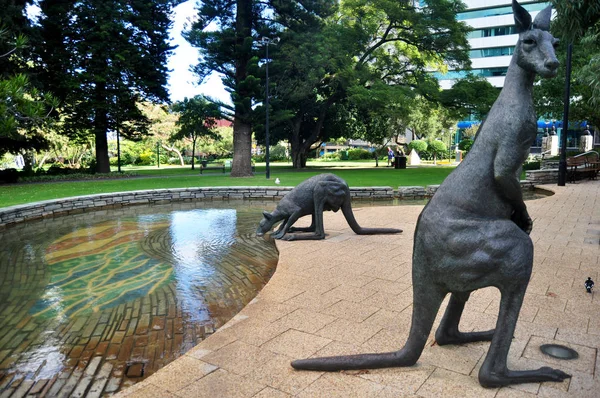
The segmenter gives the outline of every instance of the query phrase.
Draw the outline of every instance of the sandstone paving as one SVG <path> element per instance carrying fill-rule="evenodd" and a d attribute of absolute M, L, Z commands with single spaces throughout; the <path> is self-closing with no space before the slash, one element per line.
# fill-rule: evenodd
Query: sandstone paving
<path fill-rule="evenodd" d="M 448 300 L 442 306 L 419 362 L 414 367 L 328 373 L 295 371 L 288 364 L 294 358 L 397 350 L 406 342 L 412 315 L 411 258 L 414 229 L 422 206 L 360 208 L 356 213 L 359 224 L 367 226 L 401 227 L 405 232 L 396 236 L 355 236 L 339 213 L 326 213 L 324 219 L 327 239 L 314 242 L 276 242 L 280 253 L 277 270 L 262 292 L 231 321 L 182 357 L 135 386 L 121 392 L 119 396 L 238 397 L 478 397 L 597 397 L 600 389 L 600 296 L 584 292 L 583 282 L 589 275 L 599 283 L 600 255 L 600 181 L 582 181 L 565 187 L 541 186 L 554 192 L 553 196 L 527 202 L 534 224 L 532 236 L 535 250 L 534 268 L 509 354 L 508 367 L 519 370 L 548 366 L 562 369 L 574 376 L 561 383 L 530 383 L 495 389 L 485 389 L 478 384 L 477 375 L 489 347 L 485 342 L 456 346 L 438 346 L 433 335 Z M 473 293 L 465 308 L 461 326 L 463 331 L 486 330 L 496 327 L 500 295 L 495 288 L 486 288 Z M 578 350 L 580 357 L 572 361 L 557 360 L 540 353 L 539 346 L 548 343 L 562 344 Z M 175 365 L 192 359 L 200 364 L 196 375 L 183 386 L 177 383 L 189 374 L 178 375 Z M 165 381 L 172 377 L 174 387 Z"/>

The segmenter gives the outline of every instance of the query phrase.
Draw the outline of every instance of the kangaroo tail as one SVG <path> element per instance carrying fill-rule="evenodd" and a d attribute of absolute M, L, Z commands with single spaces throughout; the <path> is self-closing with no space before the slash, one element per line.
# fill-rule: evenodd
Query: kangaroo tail
<path fill-rule="evenodd" d="M 349 199 L 342 206 L 342 211 L 347 221 L 351 228 L 356 234 L 361 235 L 387 234 L 394 234 L 404 232 L 400 229 L 390 228 L 364 228 L 359 225 L 354 216 Z"/>
<path fill-rule="evenodd" d="M 370 369 L 391 367 L 410 366 L 417 362 L 415 361 L 407 361 L 408 358 L 402 358 L 401 351 L 376 354 L 365 354 L 342 356 L 314 358 L 308 359 L 296 360 L 291 362 L 291 366 L 296 369 L 303 370 L 330 371 L 345 370 Z"/>
<path fill-rule="evenodd" d="M 305 370 L 330 371 L 383 368 L 388 367 L 404 367 L 414 365 L 422 353 L 441 303 L 445 294 L 434 287 L 428 288 L 422 284 L 414 285 L 413 296 L 413 309 L 411 329 L 406 345 L 401 350 L 394 352 L 374 354 L 363 354 L 343 356 L 312 358 L 292 361 L 291 366 L 296 369 Z"/>

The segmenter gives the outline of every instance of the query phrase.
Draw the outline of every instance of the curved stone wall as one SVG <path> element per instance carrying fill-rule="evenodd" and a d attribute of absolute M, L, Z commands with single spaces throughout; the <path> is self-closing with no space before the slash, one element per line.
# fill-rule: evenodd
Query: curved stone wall
<path fill-rule="evenodd" d="M 65 198 L 31 203 L 3 208 L 0 208 L 0 228 L 23 221 L 60 215 L 81 213 L 90 209 L 94 209 L 142 204 L 165 203 L 173 201 L 247 199 L 266 199 L 279 200 L 294 187 L 249 187 L 239 186 L 237 187 L 207 187 L 163 189 L 109 193 Z M 350 189 L 352 197 L 364 199 L 391 199 L 395 197 L 402 199 L 422 199 L 431 197 L 440 185 L 431 185 L 426 187 L 418 186 L 406 186 L 400 187 L 396 190 L 389 186 L 373 187 L 354 187 Z M 533 189 L 533 183 L 521 181 L 523 189 Z"/>

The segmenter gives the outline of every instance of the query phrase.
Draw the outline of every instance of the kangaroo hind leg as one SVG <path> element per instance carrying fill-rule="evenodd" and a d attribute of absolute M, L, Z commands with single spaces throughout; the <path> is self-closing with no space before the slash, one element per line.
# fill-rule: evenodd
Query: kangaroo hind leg
<path fill-rule="evenodd" d="M 543 367 L 536 370 L 512 371 L 507 368 L 507 357 L 520 309 L 528 282 L 521 280 L 501 288 L 501 298 L 500 309 L 495 333 L 487 355 L 479 372 L 479 379 L 481 386 L 493 388 L 520 383 L 552 381 L 560 382 L 571 376 L 560 370 L 547 367 Z"/>
<path fill-rule="evenodd" d="M 466 303 L 471 292 L 465 293 L 452 293 L 449 303 L 444 315 L 435 335 L 436 341 L 439 345 L 456 344 L 461 344 L 480 341 L 491 341 L 494 334 L 495 329 L 479 332 L 459 332 L 459 326 L 460 320 Z"/>
<path fill-rule="evenodd" d="M 434 287 L 419 283 L 414 285 L 413 292 L 413 311 L 411 328 L 407 342 L 403 348 L 398 351 L 385 353 L 377 353 L 330 357 L 313 358 L 293 361 L 291 365 L 296 369 L 306 370 L 329 371 L 365 369 L 412 366 L 417 362 L 424 348 L 440 305 L 446 293 Z"/>
<path fill-rule="evenodd" d="M 311 223 L 309 227 L 291 227 L 289 228 L 289 232 L 315 232 L 316 227 L 315 224 L 315 216 L 313 213 L 311 216 Z"/>

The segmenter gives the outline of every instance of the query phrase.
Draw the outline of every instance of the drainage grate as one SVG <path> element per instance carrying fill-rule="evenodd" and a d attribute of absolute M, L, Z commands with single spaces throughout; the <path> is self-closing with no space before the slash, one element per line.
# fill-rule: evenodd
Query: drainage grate
<path fill-rule="evenodd" d="M 558 359 L 563 359 L 567 360 L 576 359 L 580 356 L 576 351 L 568 347 L 560 345 L 554 344 L 545 344 L 540 346 L 540 350 L 545 354 Z"/>

